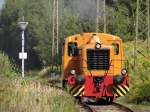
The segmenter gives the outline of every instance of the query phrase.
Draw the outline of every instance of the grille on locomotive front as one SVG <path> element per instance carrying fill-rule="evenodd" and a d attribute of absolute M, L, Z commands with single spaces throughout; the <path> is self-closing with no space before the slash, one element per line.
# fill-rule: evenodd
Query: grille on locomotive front
<path fill-rule="evenodd" d="M 87 66 L 89 70 L 109 70 L 109 66 L 110 54 L 110 50 L 108 49 L 87 49 Z"/>

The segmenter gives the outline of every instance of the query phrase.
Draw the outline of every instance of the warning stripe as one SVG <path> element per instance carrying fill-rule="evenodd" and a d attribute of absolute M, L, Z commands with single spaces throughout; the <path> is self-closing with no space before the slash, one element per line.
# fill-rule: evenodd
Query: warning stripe
<path fill-rule="evenodd" d="M 83 96 L 84 92 L 84 87 L 83 89 L 79 94 L 79 96 Z"/>
<path fill-rule="evenodd" d="M 79 96 L 80 96 L 84 95 L 84 91 L 83 93 L 84 89 Z"/>
<path fill-rule="evenodd" d="M 119 94 L 119 96 L 125 96 L 121 93 L 123 92 L 118 91 L 120 90 L 114 86 L 114 88 L 117 94 Z"/>
<path fill-rule="evenodd" d="M 120 96 L 118 92 L 117 92 L 115 88 L 114 91 L 115 95 L 119 97 Z"/>
<path fill-rule="evenodd" d="M 80 88 L 82 86 L 76 86 L 71 92 L 72 95 L 76 93 Z"/>
<path fill-rule="evenodd" d="M 79 85 L 77 86 L 71 87 L 69 91 L 71 95 L 76 96 L 82 96 L 84 92 L 84 86 Z"/>
<path fill-rule="evenodd" d="M 124 86 L 121 87 L 126 91 L 127 94 L 129 92 L 129 88 Z"/>
<path fill-rule="evenodd" d="M 83 95 L 84 89 L 83 87 L 82 91 L 77 95 L 82 96 Z"/>
<path fill-rule="evenodd" d="M 84 89 L 83 92 L 81 95 L 81 96 L 84 95 Z"/>
<path fill-rule="evenodd" d="M 113 88 L 115 94 L 117 97 L 122 96 L 124 96 L 128 91 L 129 93 L 129 87 L 126 85 L 117 85 L 119 86 L 114 86 L 114 90 Z"/>
<path fill-rule="evenodd" d="M 129 87 L 126 85 L 122 86 L 127 90 L 128 93 L 129 91 Z"/>
<path fill-rule="evenodd" d="M 123 87 L 119 85 L 117 88 L 118 88 L 120 92 L 124 95 L 126 94 L 126 91 L 122 88 Z"/>
<path fill-rule="evenodd" d="M 82 93 L 83 93 L 84 88 L 83 85 L 75 95 L 74 93 L 74 96 L 78 96 Z"/>

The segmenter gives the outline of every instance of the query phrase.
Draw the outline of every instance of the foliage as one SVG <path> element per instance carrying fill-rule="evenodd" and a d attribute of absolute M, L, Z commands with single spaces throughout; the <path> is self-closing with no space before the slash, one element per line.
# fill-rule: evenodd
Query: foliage
<path fill-rule="evenodd" d="M 27 61 L 27 67 L 31 68 L 36 65 L 36 67 L 40 66 L 40 62 L 46 60 L 46 62 L 50 62 L 45 59 L 49 59 L 50 55 L 49 53 L 50 51 L 51 37 L 50 39 L 51 32 L 49 32 L 51 24 L 49 19 L 51 19 L 49 13 L 49 12 L 51 8 L 49 8 L 47 2 L 46 4 L 46 0 L 44 1 L 36 0 L 29 1 L 31 0 L 22 1 L 24 0 L 17 0 L 13 1 L 11 0 L 7 0 L 6 3 L 5 7 L 2 11 L 1 18 L 1 26 L 3 30 L 2 31 L 1 36 L 1 40 L 4 40 L 0 42 L 1 47 L 0 48 L 5 51 L 8 55 L 14 59 L 15 59 L 16 63 L 19 64 L 18 55 L 18 54 L 21 50 L 21 40 L 20 36 L 21 32 L 19 29 L 17 22 L 20 21 L 21 21 L 23 14 L 25 17 L 25 21 L 26 19 L 29 23 L 29 25 L 25 33 L 26 33 L 26 44 L 25 49 L 28 54 L 29 59 Z M 40 55 L 39 53 L 40 51 Z"/>
<path fill-rule="evenodd" d="M 74 99 L 66 93 L 64 91 L 56 89 L 52 87 L 50 87 L 50 84 L 56 80 L 58 81 L 58 79 L 52 79 L 43 75 L 44 70 L 39 73 L 40 76 L 32 77 L 33 76 L 29 77 L 29 76 L 22 79 L 19 77 L 18 76 L 16 67 L 13 65 L 6 54 L 0 52 L 0 99 L 0 111 L 3 112 L 8 112 L 12 111 L 19 112 L 64 112 L 75 112 L 77 111 L 77 107 L 75 102 L 74 104 Z M 47 77 L 45 78 L 42 77 Z"/>
<path fill-rule="evenodd" d="M 25 33 L 26 41 L 25 51 L 28 52 L 28 58 L 26 62 L 26 69 L 29 69 L 41 67 L 43 65 L 48 65 L 51 63 L 53 63 L 51 55 L 52 43 L 52 24 L 53 0 L 6 0 L 5 5 L 1 12 L 0 21 L 0 49 L 6 52 L 10 57 L 14 59 L 17 64 L 20 65 L 20 62 L 18 58 L 18 54 L 21 50 L 21 41 L 20 36 L 21 31 L 19 30 L 17 22 L 21 20 L 23 15 L 25 16 L 25 20 L 29 22 L 29 24 Z M 56 56 L 57 61 L 54 62 L 57 64 L 61 62 L 61 61 L 57 59 L 61 57 L 61 51 L 63 40 L 66 36 L 78 33 L 87 32 L 94 32 L 95 30 L 96 5 L 96 0 L 74 0 L 76 1 L 68 0 L 61 0 L 59 4 L 59 34 L 60 50 L 59 56 Z M 106 0 L 107 7 L 107 11 L 108 20 L 107 24 L 108 30 L 107 32 L 113 34 L 123 37 L 124 40 L 133 40 L 134 34 L 135 12 L 135 6 L 136 8 L 135 0 L 131 1 L 132 0 L 123 1 L 125 0 Z M 100 30 L 104 29 L 103 28 L 103 12 L 104 11 L 100 10 Z"/>
<path fill-rule="evenodd" d="M 113 4 L 111 5 L 109 5 L 108 9 L 107 7 L 108 13 L 108 21 L 109 19 L 108 24 L 108 31 L 109 33 L 117 35 L 123 38 L 124 41 L 130 41 L 134 39 L 135 33 L 135 21 L 136 1 L 132 0 L 133 1 L 129 0 L 113 0 Z"/>
<path fill-rule="evenodd" d="M 146 103 L 150 102 L 150 98 L 149 100 L 150 95 L 149 90 L 150 92 L 150 62 L 149 58 L 150 58 L 147 54 L 146 49 L 145 51 L 146 45 L 145 47 L 146 43 L 147 42 L 142 41 L 138 41 L 138 45 L 139 45 L 137 49 L 138 49 L 137 59 L 136 63 L 137 62 L 136 70 L 134 70 L 133 60 L 134 58 L 133 51 L 134 45 L 133 43 L 135 42 L 128 42 L 124 44 L 125 50 L 125 55 L 126 59 L 128 59 L 129 63 L 129 67 L 130 69 L 129 68 L 130 82 L 130 92 L 128 96 L 129 98 L 129 102 L 141 103 L 145 103 L 146 101 Z M 127 54 L 129 55 L 126 55 Z"/>
<path fill-rule="evenodd" d="M 0 76 L 11 77 L 13 77 L 17 75 L 17 71 L 19 71 L 15 68 L 17 67 L 11 62 L 6 54 L 1 52 L 0 50 Z"/>

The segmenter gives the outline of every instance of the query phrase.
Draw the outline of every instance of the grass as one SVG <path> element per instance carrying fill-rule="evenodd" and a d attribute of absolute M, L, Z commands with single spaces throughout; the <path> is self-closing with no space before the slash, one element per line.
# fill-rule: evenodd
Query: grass
<path fill-rule="evenodd" d="M 123 97 L 118 99 L 117 100 L 116 102 L 120 104 L 124 105 L 129 108 L 135 112 L 149 112 L 150 110 L 150 104 L 139 104 L 124 102 L 127 100 L 125 99 L 127 98 Z"/>
<path fill-rule="evenodd" d="M 0 111 L 3 112 L 75 112 L 77 111 L 77 107 L 72 97 L 71 97 L 67 94 L 64 91 L 53 88 L 47 85 L 43 85 L 38 82 L 31 81 L 27 81 L 23 79 L 20 79 L 10 80 L 7 78 L 1 78 L 0 81 Z"/>
<path fill-rule="evenodd" d="M 50 69 L 46 69 L 42 70 L 38 75 L 35 71 L 33 77 L 32 73 L 28 73 L 31 75 L 24 75 L 26 76 L 25 78 L 21 78 L 21 76 L 16 67 L 9 59 L 7 55 L 1 52 L 0 53 L 0 112 L 77 112 L 77 106 L 73 98 L 63 91 L 55 88 L 51 87 L 49 82 L 54 82 L 58 79 L 53 79 L 46 77 L 47 72 Z"/>

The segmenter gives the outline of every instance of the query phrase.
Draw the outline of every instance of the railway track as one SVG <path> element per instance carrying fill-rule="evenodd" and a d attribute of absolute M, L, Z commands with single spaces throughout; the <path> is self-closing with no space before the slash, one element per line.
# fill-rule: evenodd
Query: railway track
<path fill-rule="evenodd" d="M 132 110 L 120 104 L 116 103 L 112 103 L 111 105 L 97 104 L 87 104 L 81 103 L 80 106 L 80 112 L 134 112 Z"/>
<path fill-rule="evenodd" d="M 82 103 L 78 100 L 76 101 L 79 103 L 80 107 L 79 112 L 134 112 L 132 110 L 127 107 L 117 103 L 113 103 L 109 105 L 104 102 L 106 101 L 103 100 L 97 103 L 93 103 L 89 104 L 90 103 L 86 104 L 88 103 Z M 58 89 L 61 89 L 62 91 L 62 89 L 60 85 L 62 84 L 58 83 L 58 84 L 54 83 L 56 84 L 50 86 L 54 87 Z"/>
<path fill-rule="evenodd" d="M 79 112 L 93 112 L 93 110 L 89 105 L 82 103 L 78 103 L 80 104 L 80 108 Z"/>
<path fill-rule="evenodd" d="M 98 103 L 93 103 L 91 104 L 87 103 L 89 104 L 85 103 L 81 103 L 78 99 L 77 102 L 79 103 L 80 107 L 79 112 L 134 112 L 132 110 L 125 106 L 118 103 L 115 103 L 115 102 L 109 105 L 104 102 L 106 101 L 103 101 L 103 100 Z M 55 88 L 59 89 L 63 89 L 61 87 L 55 86 Z"/>

